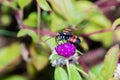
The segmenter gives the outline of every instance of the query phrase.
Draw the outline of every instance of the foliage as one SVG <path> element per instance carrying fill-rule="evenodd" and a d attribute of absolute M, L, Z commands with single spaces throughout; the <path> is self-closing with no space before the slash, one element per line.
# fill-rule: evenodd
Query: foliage
<path fill-rule="evenodd" d="M 51 76 L 54 77 L 54 80 L 109 80 L 113 78 L 114 71 L 118 62 L 119 58 L 118 53 L 119 55 L 119 47 L 117 43 L 116 42 L 120 43 L 120 29 L 119 31 L 120 18 L 117 19 L 112 23 L 104 14 L 97 3 L 95 3 L 90 0 L 26 0 L 2 0 L 0 3 L 1 8 L 0 15 L 0 25 L 1 29 L 0 32 L 1 36 L 13 39 L 12 43 L 8 40 L 7 40 L 10 44 L 2 47 L 0 50 L 0 80 L 52 80 Z M 59 56 L 54 49 L 58 44 L 56 41 L 55 36 L 57 32 L 61 31 L 67 27 L 69 26 L 72 28 L 73 34 L 74 34 L 80 38 L 81 42 L 76 52 L 77 53 L 83 53 L 83 55 L 79 55 L 72 58 L 77 58 L 77 59 L 76 63 L 69 63 L 69 59 L 65 60 L 66 65 L 60 66 L 54 66 L 55 70 L 55 72 L 52 67 L 48 65 L 50 59 L 50 63 L 56 62 L 54 61 L 60 58 L 59 57 Z M 101 62 L 103 62 L 94 66 L 92 65 L 89 69 L 89 65 L 86 66 L 85 57 L 82 61 L 84 61 L 81 65 L 79 58 L 80 58 L 85 55 L 92 50 L 97 54 L 98 53 L 94 51 L 98 47 L 95 45 L 94 47 L 94 43 L 95 44 L 99 45 L 99 48 L 103 48 L 106 52 L 102 52 L 101 55 L 105 53 L 104 63 L 102 59 Z M 15 69 L 19 69 L 20 66 L 23 66 L 24 63 L 24 69 L 27 70 L 19 74 L 14 74 Z M 41 79 L 43 71 L 46 70 L 46 68 L 48 72 L 45 73 L 49 78 L 45 76 L 46 77 L 42 78 Z M 90 56 L 88 57 L 94 58 L 96 56 L 92 55 L 94 56 Z M 88 71 L 85 71 L 86 67 L 88 68 Z M 41 76 L 37 78 L 37 74 Z M 90 58 L 86 57 L 86 60 Z M 113 46 L 111 46 L 115 44 L 117 45 Z M 54 72 L 54 76 L 52 75 L 53 73 Z M 97 1 L 101 1 L 103 0 L 99 0 Z M 15 30 L 16 28 L 17 26 L 17 30 Z M 2 46 L 2 41 L 1 44 Z M 23 76 L 26 75 L 28 76 Z"/>

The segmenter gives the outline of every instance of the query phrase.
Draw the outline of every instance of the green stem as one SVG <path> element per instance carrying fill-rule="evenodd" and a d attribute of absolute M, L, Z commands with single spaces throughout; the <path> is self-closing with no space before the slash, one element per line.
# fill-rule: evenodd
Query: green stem
<path fill-rule="evenodd" d="M 41 17 L 41 11 L 39 5 L 37 3 L 37 11 L 38 15 L 37 22 L 37 31 L 38 35 L 39 39 L 38 37 L 39 40 L 37 41 L 40 41 L 40 25 L 41 19 L 40 21 Z"/>
<path fill-rule="evenodd" d="M 77 67 L 73 65 L 72 65 L 74 68 L 84 75 L 88 78 L 88 74 L 82 70 Z"/>
<path fill-rule="evenodd" d="M 23 26 L 23 18 L 24 8 L 21 8 L 19 11 L 20 16 L 20 20 L 18 20 L 18 24 L 20 28 L 23 28 L 22 24 Z"/>
<path fill-rule="evenodd" d="M 69 80 L 72 80 L 71 75 L 69 64 L 69 62 L 70 61 L 66 60 L 67 71 L 68 71 Z"/>

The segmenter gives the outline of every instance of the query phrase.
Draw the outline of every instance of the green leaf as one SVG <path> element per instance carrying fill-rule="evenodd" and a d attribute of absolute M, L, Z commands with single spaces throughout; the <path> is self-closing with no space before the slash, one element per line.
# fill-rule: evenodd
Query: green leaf
<path fill-rule="evenodd" d="M 31 45 L 30 50 L 32 61 L 33 64 L 35 68 L 39 71 L 45 68 L 45 67 L 48 63 L 49 59 L 47 54 L 43 51 L 35 47 L 35 45 Z"/>
<path fill-rule="evenodd" d="M 99 79 L 98 78 L 96 75 L 89 71 L 89 80 L 101 80 Z"/>
<path fill-rule="evenodd" d="M 90 22 L 93 23 L 102 28 L 110 28 L 111 24 L 111 22 L 102 14 L 96 14 L 98 15 L 94 15 L 91 19 Z"/>
<path fill-rule="evenodd" d="M 29 14 L 28 18 L 23 21 L 24 24 L 28 27 L 32 28 L 36 28 L 37 26 L 37 13 L 35 12 L 33 12 Z"/>
<path fill-rule="evenodd" d="M 48 12 L 44 11 L 42 11 L 41 16 L 41 21 L 45 22 L 47 26 L 50 26 L 51 20 L 51 16 Z M 51 11 L 51 13 L 52 13 L 52 12 Z"/>
<path fill-rule="evenodd" d="M 81 29 L 81 25 L 83 29 L 84 27 L 83 32 L 82 34 L 87 33 L 89 33 L 97 31 L 104 29 L 110 28 L 111 27 L 111 23 L 102 13 L 99 9 L 98 7 L 88 0 L 79 0 L 75 2 L 76 6 L 77 6 L 77 10 L 88 12 L 86 14 L 87 17 L 86 18 L 82 23 L 83 24 L 79 24 L 79 25 Z M 98 41 L 102 43 L 104 47 L 108 47 L 112 45 L 113 43 L 113 33 L 111 32 L 106 32 L 104 33 L 94 34 L 88 37 L 91 39 L 95 41 Z M 94 6 L 94 8 L 91 8 L 91 6 Z M 82 32 L 81 30 L 80 32 Z"/>
<path fill-rule="evenodd" d="M 103 67 L 103 63 L 96 65 L 91 68 L 90 71 L 95 74 L 98 75 L 99 75 L 99 73 Z"/>
<path fill-rule="evenodd" d="M 90 39 L 101 42 L 102 43 L 104 47 L 110 47 L 108 46 L 112 45 L 113 41 L 113 33 L 111 32 L 104 32 L 106 33 L 102 33 L 94 34 L 88 37 L 90 38 Z M 94 32 L 101 30 L 106 28 L 102 27 L 101 27 L 91 22 L 91 24 L 90 22 L 88 26 L 85 26 L 87 27 L 83 29 L 83 33 L 88 33 L 86 34 Z M 104 37 L 104 38 L 103 39 L 103 37 Z"/>
<path fill-rule="evenodd" d="M 71 26 L 75 26 L 81 22 L 84 18 L 85 17 L 85 13 L 82 12 L 80 13 L 76 10 L 75 5 L 71 0 L 49 0 L 55 12 L 56 13 L 60 15 L 61 17 L 62 18 L 68 21 Z"/>
<path fill-rule="evenodd" d="M 82 65 L 81 67 L 78 63 L 78 65 L 70 65 L 74 68 L 87 78 L 88 78 L 88 73 L 87 73 L 83 70 Z"/>
<path fill-rule="evenodd" d="M 4 79 L 1 80 L 29 80 L 24 77 L 19 75 L 12 75 L 14 76 L 10 76 Z"/>
<path fill-rule="evenodd" d="M 35 60 L 35 58 L 34 57 L 33 63 L 35 67 L 37 70 L 41 70 L 45 68 L 45 67 L 48 63 L 49 59 L 48 60 L 48 56 L 42 55 L 38 55 Z"/>
<path fill-rule="evenodd" d="M 55 68 L 55 72 L 54 76 L 55 80 L 68 80 L 68 76 L 65 70 L 61 67 L 57 67 Z"/>
<path fill-rule="evenodd" d="M 120 46 L 116 45 L 112 47 L 107 53 L 105 57 L 104 64 L 104 65 L 99 74 L 99 76 L 105 80 L 109 80 L 113 75 L 115 69 L 118 61 L 118 55 L 119 47 Z M 109 74 L 109 75 L 108 76 L 108 74 Z"/>
<path fill-rule="evenodd" d="M 32 78 L 36 73 L 37 72 L 32 62 L 27 62 L 26 66 L 27 70 L 27 72 Z"/>
<path fill-rule="evenodd" d="M 57 46 L 57 41 L 56 43 L 55 37 L 43 36 L 42 39 L 44 41 L 49 45 L 49 47 L 53 48 L 52 49 Z"/>
<path fill-rule="evenodd" d="M 28 35 L 32 38 L 33 42 L 37 42 L 38 41 L 38 37 L 36 33 L 34 31 L 27 29 L 22 29 L 18 32 L 17 37 L 21 37 L 27 35 Z"/>
<path fill-rule="evenodd" d="M 19 63 L 20 59 L 19 56 L 20 58 L 20 44 L 18 43 L 13 43 L 15 44 L 11 44 L 11 45 L 4 48 L 0 49 L 0 73 L 2 70 L 6 70 L 11 68 L 15 66 Z M 9 65 L 9 66 L 8 67 L 8 65 Z"/>
<path fill-rule="evenodd" d="M 113 23 L 112 28 L 114 30 L 120 23 L 120 18 L 116 19 Z"/>
<path fill-rule="evenodd" d="M 7 26 L 11 23 L 11 19 L 9 15 L 4 14 L 4 15 L 1 16 L 1 22 L 3 26 Z"/>
<path fill-rule="evenodd" d="M 77 9 L 77 10 L 82 11 L 84 11 L 88 9 L 93 5 L 95 6 L 92 2 L 87 0 L 77 0 L 79 1 L 75 1 L 75 2 Z M 95 12 L 96 8 L 96 6 L 95 8 L 89 11 L 88 12 L 88 13 L 94 10 Z"/>
<path fill-rule="evenodd" d="M 88 0 L 80 0 L 75 2 L 76 4 L 77 10 L 80 11 L 84 12 L 85 10 L 86 14 L 87 12 L 86 17 L 87 15 L 86 20 L 90 20 L 91 23 L 97 24 L 97 27 L 99 25 L 101 27 L 106 27 L 106 28 L 111 26 L 111 24 L 109 20 L 103 15 L 105 14 L 102 14 L 101 10 L 95 5 L 91 2 Z M 94 8 L 93 8 L 90 6 L 94 6 Z"/>
<path fill-rule="evenodd" d="M 11 1 L 5 0 L 1 3 L 4 5 L 16 10 L 18 9 L 17 6 L 16 0 Z"/>
<path fill-rule="evenodd" d="M 38 5 L 44 10 L 46 11 L 50 11 L 50 7 L 48 3 L 47 4 L 47 0 L 37 0 Z"/>
<path fill-rule="evenodd" d="M 70 69 L 71 77 L 72 79 L 70 80 L 82 80 L 82 79 L 78 71 L 71 65 L 69 65 Z"/>
<path fill-rule="evenodd" d="M 24 0 L 18 0 L 18 6 L 19 4 L 20 8 L 24 8 L 25 7 L 29 4 L 30 4 L 32 0 L 26 0 L 28 1 Z"/>
<path fill-rule="evenodd" d="M 67 22 L 58 16 L 53 12 L 51 14 L 51 22 L 50 27 L 53 32 L 57 32 L 63 29 L 67 26 L 68 26 L 68 22 Z"/>

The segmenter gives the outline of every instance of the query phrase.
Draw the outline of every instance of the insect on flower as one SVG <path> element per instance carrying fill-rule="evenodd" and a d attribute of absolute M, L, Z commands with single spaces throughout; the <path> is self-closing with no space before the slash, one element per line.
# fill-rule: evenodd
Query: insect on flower
<path fill-rule="evenodd" d="M 79 38 L 77 37 L 79 36 L 74 35 L 72 32 L 72 28 L 70 27 L 68 27 L 62 31 L 58 33 L 57 32 L 56 39 L 57 44 L 59 41 L 64 41 L 65 39 L 68 43 L 69 42 L 76 44 L 79 44 L 81 42 Z"/>
<path fill-rule="evenodd" d="M 74 35 L 72 31 L 71 27 L 68 27 L 66 28 L 60 32 L 58 33 L 57 34 L 55 37 L 56 42 L 60 44 L 57 44 L 57 45 L 53 51 L 53 52 L 50 58 L 49 59 L 51 60 L 52 66 L 62 66 L 66 64 L 66 60 L 70 61 L 69 62 L 74 64 L 75 63 L 79 63 L 77 62 L 78 56 L 77 52 L 78 53 L 80 53 L 81 55 L 81 53 L 78 49 L 77 44 L 79 46 L 81 45 L 79 45 L 81 41 L 80 40 L 78 37 L 79 36 Z M 56 56 L 57 54 L 57 58 Z"/>

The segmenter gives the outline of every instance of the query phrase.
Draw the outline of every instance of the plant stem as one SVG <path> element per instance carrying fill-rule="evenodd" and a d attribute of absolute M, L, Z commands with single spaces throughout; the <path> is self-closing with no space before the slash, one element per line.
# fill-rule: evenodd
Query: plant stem
<path fill-rule="evenodd" d="M 72 80 L 71 75 L 69 64 L 69 62 L 70 61 L 66 60 L 67 71 L 68 71 L 69 80 Z"/>
<path fill-rule="evenodd" d="M 18 24 L 20 28 L 23 28 L 23 13 L 24 9 L 22 7 L 19 11 L 19 18 L 21 19 L 18 20 Z"/>
<path fill-rule="evenodd" d="M 38 41 L 40 41 L 40 25 L 41 19 L 40 21 L 41 17 L 41 11 L 39 5 L 37 3 L 37 11 L 38 15 L 37 22 L 37 29 L 38 37 Z"/>
<path fill-rule="evenodd" d="M 107 32 L 111 32 L 113 30 L 110 28 L 106 29 L 105 29 L 93 32 L 85 34 L 81 34 L 80 36 L 85 36 L 85 37 L 93 35 L 102 33 Z"/>
<path fill-rule="evenodd" d="M 77 67 L 73 65 L 72 65 L 74 68 L 84 75 L 88 78 L 88 74 L 82 70 Z"/>

